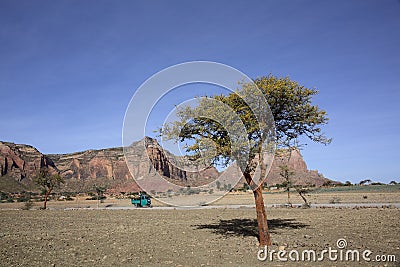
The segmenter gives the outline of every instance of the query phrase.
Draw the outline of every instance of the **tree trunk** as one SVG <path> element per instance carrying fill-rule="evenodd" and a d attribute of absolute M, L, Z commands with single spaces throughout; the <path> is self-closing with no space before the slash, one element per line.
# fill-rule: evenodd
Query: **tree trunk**
<path fill-rule="evenodd" d="M 260 246 L 270 246 L 271 242 L 270 235 L 268 227 L 267 217 L 262 194 L 262 188 L 261 186 L 254 190 L 253 192 L 255 199 L 256 210 L 257 216 L 258 229 L 259 233 L 259 238 Z"/>
<path fill-rule="evenodd" d="M 259 245 L 262 246 L 270 246 L 271 244 L 270 234 L 269 232 L 267 218 L 262 192 L 262 186 L 258 186 L 253 192 L 255 200 L 256 212 L 257 216 L 257 220 L 259 235 Z M 252 178 L 250 174 L 246 173 L 244 173 L 245 178 L 248 184 L 251 185 L 252 183 Z"/>
<path fill-rule="evenodd" d="M 47 203 L 48 197 L 50 194 L 50 192 L 46 192 L 44 198 L 44 204 L 43 208 L 45 211 L 47 207 Z"/>
<path fill-rule="evenodd" d="M 47 207 L 47 194 L 44 198 L 44 204 L 43 209 L 46 209 Z"/>
<path fill-rule="evenodd" d="M 305 203 L 306 206 L 309 206 L 309 204 L 306 198 L 303 194 L 305 193 L 301 192 L 303 191 L 297 190 L 298 193 Z"/>

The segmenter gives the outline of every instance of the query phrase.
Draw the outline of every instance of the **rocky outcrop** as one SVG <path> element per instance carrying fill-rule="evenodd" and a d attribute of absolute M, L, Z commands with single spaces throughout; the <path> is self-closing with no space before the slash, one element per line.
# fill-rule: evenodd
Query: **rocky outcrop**
<path fill-rule="evenodd" d="M 170 162 L 165 152 L 154 139 L 146 138 L 144 140 L 133 143 L 130 147 L 129 152 L 138 164 L 132 167 L 130 172 L 126 164 L 122 147 L 97 150 L 89 150 L 81 152 L 66 154 L 53 154 L 45 155 L 41 153 L 33 146 L 2 142 L 0 144 L 0 176 L 6 176 L 11 177 L 20 182 L 32 181 L 39 169 L 43 167 L 49 167 L 52 171 L 60 173 L 65 178 L 67 187 L 72 190 L 78 190 L 83 189 L 83 184 L 86 183 L 86 187 L 90 187 L 90 185 L 100 181 L 117 190 L 124 191 L 135 191 L 139 190 L 131 174 L 136 178 L 148 175 L 154 170 L 175 184 L 197 186 L 213 180 L 218 176 L 218 171 L 214 168 L 207 168 L 197 173 L 186 172 Z M 147 155 L 143 155 L 143 142 L 145 142 Z M 148 165 L 148 159 L 151 159 L 152 167 Z"/>
<path fill-rule="evenodd" d="M 20 182 L 24 182 L 24 180 L 34 177 L 38 170 L 43 167 L 49 167 L 53 171 L 58 171 L 53 161 L 47 156 L 42 154 L 35 148 L 31 146 L 27 145 L 23 145 L 6 142 L 0 142 L 0 176 L 7 176 L 12 177 Z"/>
<path fill-rule="evenodd" d="M 209 183 L 217 178 L 219 174 L 215 168 L 209 167 L 199 172 L 189 172 L 181 169 L 174 163 L 174 159 L 169 152 L 163 150 L 156 140 L 149 138 L 131 144 L 126 155 L 134 162 L 129 172 L 122 147 L 97 150 L 89 150 L 77 153 L 44 155 L 32 146 L 4 142 L 0 142 L 0 176 L 9 176 L 21 182 L 31 181 L 41 167 L 49 167 L 51 171 L 60 173 L 65 179 L 70 190 L 83 190 L 82 184 L 91 184 L 101 181 L 107 181 L 109 187 L 118 192 L 122 191 L 126 192 L 140 190 L 132 178 L 132 174 L 136 179 L 151 175 L 152 171 L 156 171 L 173 183 L 180 185 L 187 185 L 196 186 Z M 283 182 L 283 178 L 279 175 L 279 166 L 286 163 L 295 173 L 292 179 L 294 183 L 303 184 L 314 184 L 318 186 L 328 180 L 316 171 L 307 171 L 307 166 L 298 150 L 293 150 L 287 163 L 287 155 L 275 158 L 266 182 L 271 185 Z M 146 148 L 147 156 L 142 153 L 144 143 Z M 152 164 L 148 164 L 149 158 Z"/>
<path fill-rule="evenodd" d="M 326 178 L 316 170 L 308 170 L 307 166 L 303 158 L 298 149 L 294 149 L 289 152 L 285 152 L 279 151 L 275 157 L 271 167 L 271 170 L 268 175 L 266 181 L 268 185 L 280 184 L 284 182 L 284 178 L 280 174 L 280 166 L 287 165 L 288 167 L 293 173 L 291 177 L 292 184 L 305 185 L 311 185 L 320 186 L 330 179 Z"/>

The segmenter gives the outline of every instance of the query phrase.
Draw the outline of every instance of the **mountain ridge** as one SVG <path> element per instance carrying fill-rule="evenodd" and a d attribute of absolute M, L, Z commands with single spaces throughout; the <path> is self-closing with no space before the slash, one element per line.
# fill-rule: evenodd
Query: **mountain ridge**
<path fill-rule="evenodd" d="M 32 180 L 40 168 L 47 167 L 53 172 L 59 172 L 66 180 L 66 188 L 76 191 L 84 191 L 92 188 L 94 184 L 105 183 L 111 191 L 118 193 L 123 192 L 136 191 L 140 189 L 133 178 L 143 177 L 147 175 L 153 175 L 157 172 L 173 183 L 184 186 L 188 185 L 195 186 L 208 183 L 214 180 L 219 176 L 219 172 L 213 167 L 209 167 L 198 173 L 188 172 L 177 167 L 168 159 L 169 152 L 162 149 L 155 139 L 147 137 L 132 144 L 132 152 L 138 164 L 132 167 L 130 172 L 125 162 L 125 156 L 123 152 L 123 147 L 118 147 L 99 149 L 92 149 L 70 153 L 56 154 L 43 154 L 33 146 L 0 141 L 0 179 L 5 176 L 10 177 L 30 188 L 34 185 Z M 292 150 L 288 166 L 295 171 L 293 178 L 294 184 L 314 184 L 318 186 L 329 180 L 316 171 L 308 170 L 305 162 L 298 150 Z M 284 163 L 283 157 L 275 157 L 266 181 L 270 185 L 282 183 L 283 179 L 279 174 L 279 165 Z M 140 155 L 144 144 L 146 148 L 147 155 Z M 148 158 L 152 162 L 151 167 L 147 166 Z"/>

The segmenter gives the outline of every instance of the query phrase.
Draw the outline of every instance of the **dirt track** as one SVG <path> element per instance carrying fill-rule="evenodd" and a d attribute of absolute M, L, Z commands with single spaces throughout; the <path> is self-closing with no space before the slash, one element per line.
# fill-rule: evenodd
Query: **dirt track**
<path fill-rule="evenodd" d="M 312 262 L 301 263 L 263 262 L 257 260 L 257 246 L 255 213 L 253 209 L 170 210 L 139 210 L 62 210 L 0 211 L 1 228 L 0 233 L 0 266 L 91 266 L 96 265 L 111 266 L 233 266 L 297 266 L 301 265 L 314 266 L 318 265 L 333 266 L 379 266 L 375 264 L 325 261 L 324 263 Z M 397 263 L 387 263 L 387 266 L 398 266 L 400 258 L 399 223 L 400 209 L 295 209 L 273 208 L 268 210 L 270 227 L 274 244 L 273 249 L 284 246 L 286 250 L 296 249 L 300 251 L 307 249 L 322 250 L 330 246 L 335 249 L 338 238 L 345 238 L 348 243 L 347 249 L 370 249 L 374 254 L 391 254 L 396 256 Z"/>

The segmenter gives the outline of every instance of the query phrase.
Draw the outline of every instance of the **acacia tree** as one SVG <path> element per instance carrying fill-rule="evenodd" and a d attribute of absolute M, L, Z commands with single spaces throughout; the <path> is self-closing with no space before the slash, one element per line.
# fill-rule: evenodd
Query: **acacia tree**
<path fill-rule="evenodd" d="M 280 166 L 279 165 L 280 171 L 280 175 L 284 180 L 284 185 L 286 188 L 287 193 L 288 205 L 292 206 L 290 199 L 290 189 L 292 186 L 292 182 L 290 178 L 294 173 L 294 171 L 290 170 L 289 166 L 285 164 Z"/>
<path fill-rule="evenodd" d="M 103 196 L 104 192 L 108 189 L 107 188 L 106 186 L 99 186 L 95 184 L 93 185 L 95 186 L 93 186 L 96 192 L 97 196 L 97 208 L 99 208 L 100 202 L 104 201 L 103 200 Z"/>
<path fill-rule="evenodd" d="M 246 138 L 250 145 L 249 151 L 246 151 L 248 158 L 243 162 L 238 162 L 244 177 L 253 190 L 255 200 L 260 246 L 271 245 L 270 237 L 262 192 L 262 181 L 258 186 L 254 186 L 252 175 L 255 171 L 254 165 L 260 164 L 261 172 L 261 177 L 265 177 L 267 168 L 264 163 L 262 151 L 264 143 L 271 135 L 269 127 L 264 128 L 261 124 L 268 125 L 271 121 L 259 121 L 259 117 L 244 99 L 247 84 L 243 84 L 236 92 L 226 95 L 216 95 L 204 98 L 199 98 L 198 107 L 187 106 L 178 110 L 177 115 L 179 119 L 164 127 L 160 132 L 165 138 L 178 140 L 182 142 L 186 140 L 192 140 L 191 144 L 186 147 L 187 152 L 195 159 L 206 155 L 209 142 L 213 143 L 214 150 L 211 154 L 213 161 L 227 165 L 234 160 L 240 160 L 240 149 L 236 150 L 231 147 L 233 142 L 232 136 L 214 116 L 204 116 L 205 110 L 210 114 L 216 114 L 220 118 L 225 117 L 230 119 L 230 115 L 218 108 L 205 104 L 211 99 L 219 101 L 230 107 L 240 119 L 245 128 Z M 254 81 L 267 101 L 273 116 L 275 129 L 274 139 L 279 147 L 290 147 L 301 136 L 305 136 L 315 142 L 327 144 L 331 141 L 321 132 L 321 126 L 328 122 L 326 111 L 311 103 L 312 97 L 317 94 L 317 90 L 307 88 L 288 78 L 280 78 L 271 75 L 258 78 Z M 231 124 L 236 124 L 232 120 Z"/>
<path fill-rule="evenodd" d="M 56 188 L 61 187 L 59 186 L 65 182 L 63 178 L 58 173 L 54 174 L 50 174 L 50 173 L 47 167 L 44 167 L 39 170 L 34 180 L 36 184 L 40 186 L 43 189 L 44 193 L 44 204 L 43 209 L 47 209 L 47 204 L 48 198 L 52 191 Z"/>

